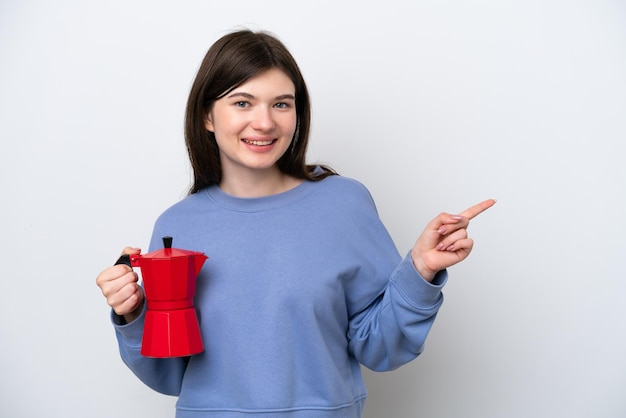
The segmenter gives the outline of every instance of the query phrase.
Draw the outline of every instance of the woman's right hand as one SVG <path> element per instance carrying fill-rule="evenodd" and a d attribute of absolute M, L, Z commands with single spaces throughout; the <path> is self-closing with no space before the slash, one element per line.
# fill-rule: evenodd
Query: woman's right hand
<path fill-rule="evenodd" d="M 96 279 L 96 283 L 100 288 L 107 301 L 108 305 L 112 308 L 117 315 L 123 316 L 127 323 L 131 322 L 138 317 L 143 308 L 144 298 L 145 298 L 143 288 L 139 285 L 137 273 L 130 267 L 124 264 L 119 264 L 108 268 L 101 272 Z M 138 248 L 126 247 L 121 254 L 133 255 L 138 254 L 142 251 Z"/>

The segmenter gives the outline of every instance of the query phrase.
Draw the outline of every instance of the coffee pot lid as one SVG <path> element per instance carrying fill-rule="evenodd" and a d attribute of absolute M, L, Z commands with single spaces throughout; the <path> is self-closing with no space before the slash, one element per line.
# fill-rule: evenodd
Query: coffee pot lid
<path fill-rule="evenodd" d="M 195 251 L 186 250 L 177 248 L 172 248 L 173 237 L 169 236 L 162 237 L 164 248 L 162 249 L 156 250 L 142 256 L 142 258 L 155 259 L 167 259 L 181 257 L 191 257 L 199 255 L 203 255 L 203 253 Z"/>

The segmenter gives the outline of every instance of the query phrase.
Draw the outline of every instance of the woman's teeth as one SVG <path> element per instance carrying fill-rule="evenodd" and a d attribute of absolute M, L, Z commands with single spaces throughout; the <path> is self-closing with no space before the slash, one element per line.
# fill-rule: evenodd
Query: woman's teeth
<path fill-rule="evenodd" d="M 270 145 L 275 141 L 271 140 L 253 140 L 243 139 L 243 141 L 249 144 L 257 146 L 265 146 Z"/>

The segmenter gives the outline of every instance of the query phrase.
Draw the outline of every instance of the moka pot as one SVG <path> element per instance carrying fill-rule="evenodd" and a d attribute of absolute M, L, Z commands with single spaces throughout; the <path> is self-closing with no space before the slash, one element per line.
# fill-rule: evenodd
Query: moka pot
<path fill-rule="evenodd" d="M 142 340 L 141 355 L 158 358 L 187 356 L 199 353 L 204 350 L 197 314 L 193 304 L 197 277 L 207 257 L 204 253 L 172 248 L 172 237 L 163 237 L 164 248 L 144 255 L 126 255 L 121 257 L 117 264 L 122 263 L 141 269 L 142 278 L 145 295 L 146 310 Z"/>

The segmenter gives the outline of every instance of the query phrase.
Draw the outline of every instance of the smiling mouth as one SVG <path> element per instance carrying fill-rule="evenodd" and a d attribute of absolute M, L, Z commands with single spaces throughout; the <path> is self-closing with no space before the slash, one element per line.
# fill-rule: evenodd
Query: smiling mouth
<path fill-rule="evenodd" d="M 268 140 L 251 140 L 243 138 L 242 141 L 248 144 L 256 146 L 266 146 L 270 145 L 276 141 L 278 141 L 276 139 Z"/>

